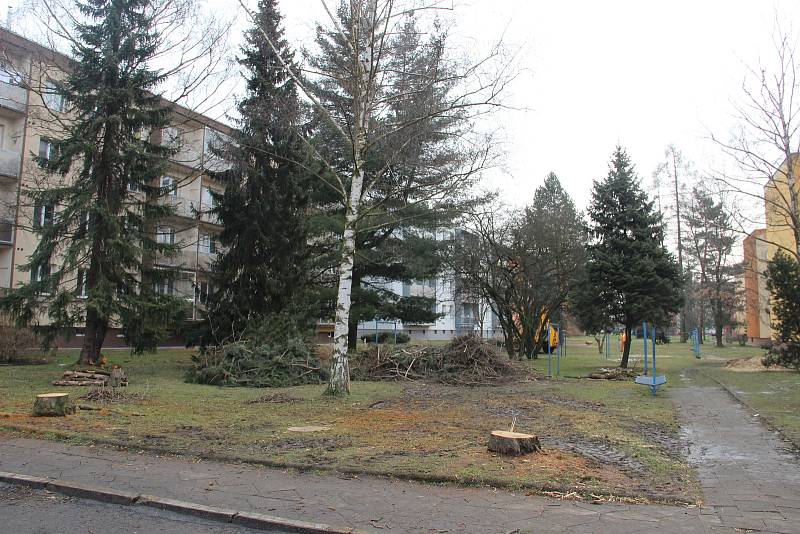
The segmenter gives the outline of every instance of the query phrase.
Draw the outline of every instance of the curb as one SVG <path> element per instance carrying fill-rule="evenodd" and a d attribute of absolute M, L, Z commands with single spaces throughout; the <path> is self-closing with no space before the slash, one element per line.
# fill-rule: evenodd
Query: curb
<path fill-rule="evenodd" d="M 235 457 L 211 453 L 180 453 L 167 448 L 105 439 L 91 439 L 74 432 L 51 429 L 44 429 L 26 425 L 5 423 L 0 419 L 0 429 L 4 428 L 15 431 L 54 436 L 61 439 L 80 439 L 89 444 L 113 447 L 128 451 L 142 451 L 169 456 L 175 456 L 229 464 L 245 464 L 280 469 L 290 469 L 301 473 L 310 472 L 369 476 L 383 479 L 407 481 L 430 484 L 453 485 L 459 487 L 488 487 L 513 491 L 529 491 L 535 494 L 547 496 L 552 493 L 577 495 L 582 500 L 589 501 L 602 497 L 645 500 L 652 504 L 659 504 L 675 506 L 693 506 L 698 503 L 683 496 L 648 492 L 640 493 L 624 491 L 613 492 L 553 483 L 511 483 L 502 479 L 484 478 L 479 480 L 435 475 L 400 473 L 389 473 L 367 468 L 335 468 L 257 458 Z"/>
<path fill-rule="evenodd" d="M 319 523 L 313 523 L 262 514 L 215 507 L 179 500 L 164 498 L 152 495 L 135 493 L 63 480 L 32 476 L 7 472 L 0 472 L 0 483 L 4 483 L 42 489 L 61 494 L 114 504 L 129 506 L 144 506 L 225 523 L 231 523 L 258 530 L 271 530 L 278 528 L 284 531 L 300 534 L 368 534 L 351 528 L 335 527 Z"/>

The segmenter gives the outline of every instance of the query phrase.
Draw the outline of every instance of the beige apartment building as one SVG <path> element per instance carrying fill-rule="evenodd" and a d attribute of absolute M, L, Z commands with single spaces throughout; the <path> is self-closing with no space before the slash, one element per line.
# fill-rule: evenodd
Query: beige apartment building
<path fill-rule="evenodd" d="M 744 280 L 745 307 L 743 311 L 748 339 L 751 343 L 760 345 L 770 341 L 772 337 L 770 310 L 770 297 L 767 287 L 765 273 L 768 263 L 768 244 L 765 240 L 766 229 L 755 229 L 743 240 L 744 262 L 745 267 Z"/>
<path fill-rule="evenodd" d="M 0 27 L 0 292 L 12 289 L 30 281 L 32 273 L 20 270 L 36 247 L 38 238 L 35 228 L 57 216 L 59 206 L 33 206 L 23 193 L 26 188 L 49 187 L 61 178 L 44 174 L 33 159 L 35 154 L 46 157 L 51 149 L 49 140 L 59 135 L 59 122 L 69 119 L 69 108 L 58 95 L 51 91 L 52 81 L 61 77 L 70 64 L 69 58 Z M 225 164 L 211 153 L 210 146 L 231 133 L 230 128 L 219 122 L 175 104 L 172 125 L 164 130 L 151 133 L 154 141 L 174 146 L 178 151 L 171 161 L 168 173 L 161 177 L 158 185 L 171 188 L 169 194 L 156 200 L 174 205 L 176 214 L 158 223 L 157 239 L 181 245 L 181 253 L 175 258 L 160 260 L 163 264 L 179 268 L 181 274 L 176 280 L 164 284 L 159 290 L 185 299 L 193 317 L 197 317 L 203 295 L 211 291 L 207 271 L 219 248 L 217 237 L 222 228 L 209 210 L 213 205 L 212 192 L 222 192 L 223 185 L 211 177 L 208 171 L 222 170 Z"/>

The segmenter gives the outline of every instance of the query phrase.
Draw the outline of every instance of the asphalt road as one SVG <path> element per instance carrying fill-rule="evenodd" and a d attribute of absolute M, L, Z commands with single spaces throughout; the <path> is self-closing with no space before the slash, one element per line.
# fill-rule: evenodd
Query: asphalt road
<path fill-rule="evenodd" d="M 133 534 L 167 533 L 174 534 L 252 534 L 258 532 L 264 532 L 141 506 L 122 506 L 69 497 L 45 491 L 0 484 L 0 534 L 112 534 L 116 533 Z M 281 534 L 286 531 L 275 530 L 270 532 Z"/>

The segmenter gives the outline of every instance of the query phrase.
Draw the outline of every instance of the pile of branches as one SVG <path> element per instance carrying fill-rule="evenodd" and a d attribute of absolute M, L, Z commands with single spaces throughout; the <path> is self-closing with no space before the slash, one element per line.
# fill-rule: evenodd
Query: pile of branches
<path fill-rule="evenodd" d="M 218 346 L 208 347 L 192 357 L 194 365 L 188 372 L 186 378 L 188 382 L 220 386 L 279 387 L 321 383 L 325 377 L 319 360 L 312 348 L 304 339 L 294 338 L 283 341 L 272 341 L 253 339 L 245 339 Z"/>
<path fill-rule="evenodd" d="M 609 368 L 605 368 L 601 367 L 586 376 L 588 377 L 586 378 L 598 380 L 628 380 L 632 378 L 635 378 L 637 373 L 631 369 L 617 367 Z"/>
<path fill-rule="evenodd" d="M 352 372 L 354 378 L 360 380 L 397 381 L 408 380 L 424 380 L 451 385 L 476 386 L 492 385 L 508 381 L 521 372 L 515 365 L 494 346 L 474 334 L 468 334 L 457 338 L 447 345 L 438 347 L 421 345 L 401 347 L 385 346 L 375 346 L 362 353 L 353 363 Z"/>
<path fill-rule="evenodd" d="M 121 393 L 118 389 L 105 385 L 101 385 L 95 387 L 88 392 L 78 397 L 79 400 L 84 400 L 103 403 L 107 403 L 122 402 L 134 400 L 146 400 L 146 393 Z"/>

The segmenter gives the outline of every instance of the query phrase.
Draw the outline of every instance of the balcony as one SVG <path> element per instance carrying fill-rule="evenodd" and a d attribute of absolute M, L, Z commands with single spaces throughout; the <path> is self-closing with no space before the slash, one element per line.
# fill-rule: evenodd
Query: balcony
<path fill-rule="evenodd" d="M 170 257 L 159 255 L 155 261 L 157 265 L 182 268 L 191 270 L 195 270 L 197 265 L 197 255 L 195 247 L 188 247 L 181 250 L 174 256 Z"/>
<path fill-rule="evenodd" d="M 0 219 L 0 247 L 4 247 L 13 245 L 14 230 L 14 226 L 12 222 L 8 220 Z"/>
<path fill-rule="evenodd" d="M 22 87 L 5 82 L 0 82 L 0 106 L 15 111 L 22 113 L 25 113 L 27 108 L 27 90 Z"/>
<path fill-rule="evenodd" d="M 11 177 L 17 179 L 20 177 L 20 162 L 21 154 L 17 152 L 6 150 L 0 150 L 0 175 Z"/>
<path fill-rule="evenodd" d="M 204 222 L 216 225 L 220 225 L 222 224 L 216 214 L 211 212 L 212 207 L 203 205 L 201 208 L 201 220 Z"/>
<path fill-rule="evenodd" d="M 179 217 L 196 218 L 199 203 L 186 197 L 171 195 L 165 195 L 158 198 L 159 204 L 172 206 L 175 210 L 174 215 Z"/>

